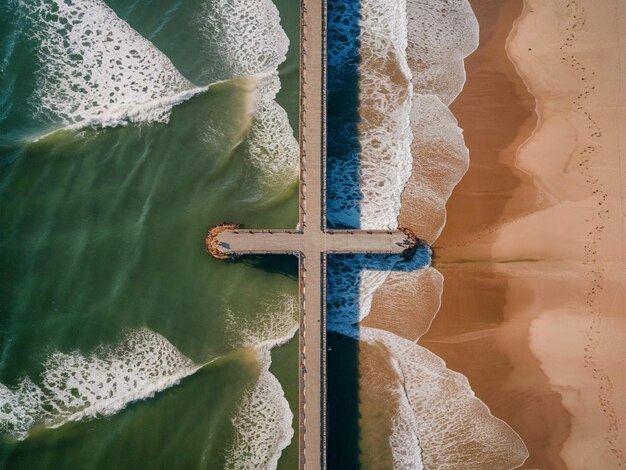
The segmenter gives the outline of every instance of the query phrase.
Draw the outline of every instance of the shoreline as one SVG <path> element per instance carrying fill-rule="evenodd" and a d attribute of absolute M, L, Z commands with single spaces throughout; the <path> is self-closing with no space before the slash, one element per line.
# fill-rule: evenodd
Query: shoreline
<path fill-rule="evenodd" d="M 457 185 L 462 185 L 468 166 L 468 144 L 463 141 L 463 123 L 457 125 L 456 104 L 465 97 L 467 83 L 465 79 L 465 87 L 451 106 L 446 103 L 457 96 L 456 92 L 449 96 L 441 90 L 435 90 L 425 95 L 416 94 L 411 117 L 414 137 L 411 148 L 413 170 L 402 196 L 402 203 L 399 216 L 399 224 L 410 228 L 431 245 L 437 240 L 446 223 L 446 211 L 445 202 Z M 441 305 L 444 277 L 434 266 L 414 272 L 391 273 L 374 294 L 369 314 L 359 325 L 386 331 L 415 342 L 429 330 Z M 484 426 L 500 422 L 509 439 L 507 443 L 492 443 L 493 448 L 485 451 L 485 455 L 508 447 L 511 459 L 505 468 L 517 468 L 522 465 L 528 453 L 516 429 L 495 418 L 502 418 L 491 411 L 491 404 L 478 395 L 489 411 Z M 473 52 L 469 57 L 465 56 L 464 80 L 473 57 L 479 52 Z M 449 370 L 458 370 L 449 363 L 449 359 L 433 351 L 446 362 Z M 475 102 L 465 107 L 475 113 L 479 108 Z M 504 31 L 504 38 L 509 34 L 510 27 Z M 458 438 L 461 442 L 465 437 L 462 432 Z M 511 17 L 511 25 L 519 13 Z M 452 65 L 444 62 L 441 68 Z M 488 29 L 484 30 L 489 34 L 494 33 Z M 468 385 L 467 391 L 474 396 Z M 416 346 L 417 351 L 425 345 Z"/>
<path fill-rule="evenodd" d="M 613 0 L 559 2 L 555 5 L 526 0 L 522 14 L 515 20 L 506 39 L 506 52 L 519 80 L 532 94 L 537 124 L 528 132 L 530 120 L 519 126 L 508 146 L 473 139 L 472 119 L 485 137 L 490 112 L 483 109 L 488 88 L 472 96 L 472 76 L 480 76 L 481 53 L 489 61 L 491 37 L 481 39 L 479 50 L 467 59 L 468 82 L 460 97 L 451 107 L 465 133 L 471 157 L 470 169 L 448 202 L 448 221 L 438 242 L 436 267 L 445 278 L 441 309 L 421 343 L 443 358 L 450 368 L 467 376 L 477 396 L 521 435 L 531 454 L 523 468 L 589 468 L 590 463 L 607 468 L 623 468 L 626 437 L 618 417 L 625 414 L 623 366 L 625 327 L 623 311 L 626 281 L 623 240 L 624 174 L 621 170 L 619 121 L 625 110 L 614 104 L 622 97 L 619 64 L 625 54 L 612 45 L 623 42 L 626 8 Z M 489 171 L 499 165 L 511 179 L 496 178 Z M 477 1 L 472 2 L 482 28 L 485 18 Z M 499 126 L 512 120 L 509 113 L 497 122 Z M 518 96 L 509 93 L 507 100 L 519 103 Z M 485 116 L 476 114 L 479 99 Z M 506 21 L 496 17 L 494 29 Z M 509 186 L 493 187 L 505 181 Z"/>
<path fill-rule="evenodd" d="M 527 459 L 528 452 L 519 435 L 504 422 L 493 415 L 485 404 L 476 397 L 465 377 L 446 367 L 445 362 L 415 342 L 429 327 L 440 304 L 443 277 L 434 267 L 414 271 L 386 273 L 372 297 L 368 316 L 359 323 L 366 342 L 372 342 L 385 357 L 388 367 L 394 369 L 392 386 L 405 399 L 396 405 L 396 415 L 388 441 L 366 458 L 372 461 L 386 454 L 380 450 L 390 445 L 394 463 L 405 461 L 413 467 L 420 459 L 426 467 L 439 466 L 455 467 L 462 461 L 467 468 L 517 468 Z M 404 89 L 406 79 L 397 71 L 404 70 L 404 59 L 411 71 L 413 99 L 408 110 L 394 93 L 391 109 L 398 109 L 410 119 L 411 145 L 401 156 L 412 171 L 401 195 L 400 213 L 395 223 L 418 234 L 421 239 L 430 244 L 438 237 L 445 222 L 445 202 L 468 168 L 468 152 L 460 129 L 448 105 L 460 94 L 465 78 L 464 59 L 478 47 L 478 23 L 467 1 L 452 5 L 428 9 L 422 4 L 407 5 L 406 59 L 401 53 L 395 56 L 397 63 L 392 68 L 392 82 L 382 87 L 386 93 L 394 86 Z M 362 400 L 358 407 L 363 416 L 385 414 L 379 405 L 388 406 L 393 400 Z M 360 375 L 366 376 L 371 354 L 364 346 L 358 353 Z M 439 439 L 443 433 L 455 437 L 454 449 Z M 359 388 L 361 397 L 368 397 L 368 383 L 362 382 Z M 362 445 L 371 446 L 370 438 L 379 439 L 366 433 Z M 384 164 L 395 156 L 384 151 Z M 371 289 L 374 277 L 361 282 Z M 370 43 L 361 38 L 362 51 Z M 406 141 L 401 138 L 390 150 Z M 377 218 L 384 224 L 386 213 Z M 419 441 L 419 448 L 415 450 L 413 440 Z M 385 130 L 396 135 L 387 124 Z M 441 38 L 441 30 L 450 32 Z M 400 438 L 406 432 L 414 436 Z M 417 19 L 427 18 L 425 25 Z M 374 194 L 383 195 L 379 188 Z M 366 111 L 361 105 L 360 114 Z"/>
<path fill-rule="evenodd" d="M 471 2 L 481 26 L 480 48 L 466 60 L 467 81 L 464 90 L 451 108 L 464 132 L 466 144 L 470 152 L 470 168 L 447 203 L 448 219 L 441 235 L 434 245 L 437 255 L 435 266 L 444 278 L 441 307 L 428 333 L 419 342 L 444 359 L 450 368 L 466 375 L 476 395 L 490 408 L 493 414 L 508 423 L 521 437 L 531 453 L 523 468 L 564 468 L 558 450 L 569 434 L 568 413 L 562 406 L 560 395 L 552 390 L 548 379 L 530 350 L 526 337 L 531 321 L 527 318 L 512 318 L 510 303 L 522 305 L 531 301 L 532 294 L 521 289 L 513 300 L 509 291 L 518 274 L 506 271 L 510 260 L 495 260 L 492 252 L 500 226 L 528 216 L 538 207 L 539 197 L 531 176 L 518 170 L 517 163 L 519 148 L 532 138 L 539 124 L 538 106 L 504 47 L 517 33 L 517 28 L 524 15 L 522 2 L 503 1 L 497 2 Z"/>
<path fill-rule="evenodd" d="M 460 96 L 449 106 L 451 113 L 437 123 L 440 133 L 432 133 L 428 118 L 418 124 L 412 149 L 414 170 L 402 196 L 399 223 L 412 229 L 437 250 L 432 266 L 415 273 L 391 274 L 373 296 L 370 313 L 360 326 L 382 329 L 416 342 L 442 358 L 450 369 L 466 376 L 475 394 L 495 417 L 502 419 L 521 437 L 530 454 L 521 469 L 546 469 L 626 468 L 626 433 L 619 418 L 626 415 L 624 360 L 626 356 L 626 322 L 622 309 L 626 301 L 626 262 L 625 233 L 626 175 L 621 167 L 620 150 L 626 143 L 626 111 L 620 64 L 626 61 L 626 5 L 616 0 L 558 0 L 548 3 L 537 0 L 469 0 L 480 25 L 480 46 L 465 61 L 466 81 Z M 469 168 L 464 176 L 467 153 L 459 142 L 457 120 L 470 154 Z M 430 102 L 418 93 L 423 116 L 428 114 Z M 455 187 L 443 212 L 441 204 Z M 428 135 L 421 142 L 419 130 Z"/>

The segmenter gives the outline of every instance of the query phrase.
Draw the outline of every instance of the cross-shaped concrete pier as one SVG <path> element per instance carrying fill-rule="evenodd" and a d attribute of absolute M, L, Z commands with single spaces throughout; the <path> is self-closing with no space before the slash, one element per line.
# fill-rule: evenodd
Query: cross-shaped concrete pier
<path fill-rule="evenodd" d="M 252 230 L 238 227 L 234 224 L 214 227 L 207 237 L 207 248 L 217 258 L 229 258 L 249 254 L 294 254 L 300 258 L 300 328 L 299 332 L 300 350 L 300 468 L 311 470 L 326 468 L 326 428 L 325 424 L 326 408 L 326 333 L 325 329 L 326 307 L 326 255 L 334 253 L 410 254 L 417 241 L 412 235 L 400 230 L 378 230 L 374 231 L 352 230 L 327 230 L 325 208 L 325 162 L 326 152 L 325 139 L 326 105 L 325 101 L 326 7 L 324 0 L 301 0 L 301 35 L 300 164 L 300 222 L 296 230 Z"/>

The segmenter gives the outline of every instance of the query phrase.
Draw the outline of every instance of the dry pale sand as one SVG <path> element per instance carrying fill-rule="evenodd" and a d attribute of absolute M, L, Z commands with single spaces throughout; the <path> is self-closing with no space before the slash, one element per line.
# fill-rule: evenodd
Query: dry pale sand
<path fill-rule="evenodd" d="M 452 108 L 464 130 L 472 161 L 469 172 L 456 189 L 448 207 L 448 223 L 436 245 L 436 266 L 445 278 L 441 311 L 421 343 L 445 359 L 449 366 L 467 376 L 478 396 L 524 438 L 531 455 L 523 468 L 626 469 L 626 318 L 625 311 L 626 265 L 624 245 L 624 179 L 620 151 L 626 137 L 626 126 L 621 64 L 625 64 L 626 2 L 619 0 L 526 0 L 523 14 L 509 35 L 506 50 L 536 101 L 537 124 L 529 111 L 533 102 L 502 53 L 512 18 L 519 13 L 519 1 L 472 1 L 481 26 L 481 48 L 467 60 L 468 79 L 465 90 Z"/>

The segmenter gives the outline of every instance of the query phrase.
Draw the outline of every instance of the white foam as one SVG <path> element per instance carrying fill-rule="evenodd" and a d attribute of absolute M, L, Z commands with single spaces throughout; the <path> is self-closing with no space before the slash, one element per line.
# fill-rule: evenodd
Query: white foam
<path fill-rule="evenodd" d="M 404 388 L 403 386 L 399 386 L 395 389 L 398 396 L 398 409 L 392 421 L 392 431 L 389 440 L 392 452 L 393 466 L 394 470 L 423 470 L 424 466 L 422 458 L 422 452 L 419 440 L 419 434 L 417 422 Z"/>
<path fill-rule="evenodd" d="M 238 347 L 251 348 L 273 348 L 283 344 L 293 337 L 298 327 L 298 299 L 287 295 L 281 295 L 275 299 L 260 305 L 254 317 L 246 319 L 239 315 L 235 316 L 232 311 L 228 312 L 226 319 L 226 332 L 232 344 Z"/>
<path fill-rule="evenodd" d="M 194 373 L 201 367 L 186 357 L 162 336 L 147 329 L 127 332 L 118 344 L 98 346 L 92 354 L 85 356 L 77 352 L 67 353 L 55 352 L 44 361 L 42 375 L 36 382 L 28 378 L 22 379 L 17 386 L 10 388 L 0 383 L 0 433 L 9 434 L 18 439 L 25 439 L 33 426 L 57 427 L 71 421 L 111 415 L 123 409 L 131 402 L 152 397 L 156 393 L 177 384 L 181 379 Z"/>
<path fill-rule="evenodd" d="M 227 468 L 248 469 L 275 469 L 282 452 L 290 443 L 294 434 L 292 423 L 293 415 L 280 383 L 270 371 L 271 361 L 271 349 L 285 343 L 292 338 L 298 328 L 297 315 L 298 310 L 296 299 L 285 296 L 272 303 L 265 305 L 255 319 L 248 321 L 237 320 L 237 333 L 244 344 L 255 349 L 260 368 L 259 377 L 255 385 L 245 392 L 232 422 L 236 433 L 233 444 L 227 453 Z"/>
<path fill-rule="evenodd" d="M 261 171 L 270 176 L 265 182 L 272 183 L 296 179 L 299 169 L 299 145 L 293 134 L 286 111 L 275 101 L 280 86 L 279 73 L 275 72 L 260 80 L 257 87 L 256 98 L 256 110 L 250 132 L 247 139 L 250 160 L 253 165 Z"/>
<path fill-rule="evenodd" d="M 33 100 L 38 113 L 47 120 L 80 127 L 87 125 L 109 126 L 127 122 L 167 122 L 172 106 L 203 90 L 195 87 L 179 73 L 168 58 L 115 14 L 102 0 L 23 0 L 19 3 L 31 21 L 34 35 L 40 44 L 37 53 L 41 69 L 37 70 L 38 88 Z"/>
<path fill-rule="evenodd" d="M 397 228 L 401 196 L 405 185 L 411 174 L 411 153 L 410 146 L 412 135 L 409 119 L 412 99 L 411 72 L 406 61 L 407 31 L 406 2 L 402 0 L 361 0 L 361 61 L 359 66 L 360 76 L 360 113 L 359 136 L 361 143 L 360 167 L 362 199 L 360 206 L 361 228 Z"/>
<path fill-rule="evenodd" d="M 426 117 L 433 119 L 433 110 L 438 110 L 443 116 L 434 116 L 435 120 L 445 120 L 449 112 L 446 108 L 458 95 L 465 81 L 463 59 L 478 46 L 478 24 L 467 0 L 454 0 L 443 3 L 437 0 L 361 0 L 360 65 L 360 113 L 359 136 L 361 147 L 360 160 L 332 161 L 328 169 L 337 175 L 360 173 L 360 194 L 355 197 L 350 178 L 335 177 L 331 207 L 340 208 L 330 212 L 334 221 L 347 225 L 354 224 L 355 213 L 361 228 L 397 228 L 402 194 L 410 178 L 414 159 L 419 160 L 421 156 L 416 148 L 411 149 L 413 137 L 423 144 L 425 137 L 420 135 Z M 437 209 L 441 213 L 451 190 L 458 182 L 459 167 L 464 172 L 468 162 L 456 165 L 443 191 L 431 188 L 440 205 Z M 455 145 L 460 132 L 439 132 L 438 143 L 447 138 Z M 428 102 L 420 95 L 432 95 L 441 101 L 442 106 L 423 108 Z M 337 58 L 343 58 L 342 49 L 335 46 Z M 462 151 L 457 154 L 467 160 L 467 151 Z M 338 65 L 332 69 L 343 70 Z"/>
<path fill-rule="evenodd" d="M 478 22 L 467 0 L 407 0 L 408 38 L 407 59 L 413 74 L 413 83 L 417 94 L 434 94 L 448 106 L 458 96 L 465 81 L 465 72 L 461 61 L 478 47 Z"/>
<path fill-rule="evenodd" d="M 271 0 L 207 0 L 203 3 L 199 16 L 199 26 L 209 42 L 218 41 L 218 46 L 223 57 L 226 73 L 231 77 L 243 77 L 276 70 L 281 63 L 285 61 L 289 45 L 289 39 L 281 26 L 279 11 Z"/>
<path fill-rule="evenodd" d="M 265 182 L 270 184 L 296 179 L 299 167 L 299 146 L 289 122 L 287 113 L 275 100 L 281 86 L 278 71 L 279 65 L 285 61 L 289 45 L 289 39 L 281 26 L 279 11 L 271 0 L 216 0 L 204 3 L 200 17 L 204 20 L 201 28 L 209 41 L 219 41 L 219 51 L 226 75 L 235 78 L 256 75 L 265 76 L 258 81 L 255 96 L 255 111 L 252 125 L 247 141 L 248 152 L 253 165 L 266 176 Z"/>
<path fill-rule="evenodd" d="M 256 350 L 260 366 L 260 372 L 258 380 L 252 388 L 245 392 L 236 414 L 232 421 L 236 431 L 234 443 L 227 453 L 226 467 L 240 469 L 275 469 L 282 452 L 290 443 L 294 434 L 292 423 L 293 419 L 293 414 L 285 397 L 284 392 L 279 381 L 269 370 L 271 363 L 271 354 L 269 348 L 263 347 Z"/>

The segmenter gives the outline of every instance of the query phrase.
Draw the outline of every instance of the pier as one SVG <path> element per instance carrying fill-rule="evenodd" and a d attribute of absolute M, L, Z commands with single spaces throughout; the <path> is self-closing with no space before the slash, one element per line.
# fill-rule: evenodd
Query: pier
<path fill-rule="evenodd" d="M 207 249 L 218 259 L 233 258 L 248 254 L 292 254 L 299 257 L 300 319 L 299 339 L 300 363 L 299 430 L 300 468 L 309 470 L 326 469 L 326 256 L 333 253 L 378 254 L 402 254 L 407 257 L 413 254 L 418 241 L 410 232 L 401 230 L 328 230 L 326 224 L 325 161 L 326 157 L 325 132 L 326 110 L 325 75 L 326 35 L 326 6 L 324 0 L 302 0 L 301 10 L 300 145 L 300 207 L 298 228 L 293 230 L 255 230 L 242 227 L 237 224 L 223 224 L 212 228 L 207 236 Z"/>

